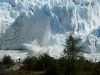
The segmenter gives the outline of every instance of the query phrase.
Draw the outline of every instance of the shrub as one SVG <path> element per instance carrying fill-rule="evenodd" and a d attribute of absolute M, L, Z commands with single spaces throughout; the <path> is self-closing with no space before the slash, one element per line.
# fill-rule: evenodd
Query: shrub
<path fill-rule="evenodd" d="M 35 66 L 37 62 L 37 58 L 35 57 L 28 57 L 23 61 L 23 65 L 22 69 L 29 71 L 31 71 L 35 69 Z"/>
<path fill-rule="evenodd" d="M 13 60 L 10 56 L 6 56 L 6 54 L 3 58 L 2 63 L 5 67 L 6 68 L 8 68 L 12 66 L 13 64 L 14 66 L 14 61 Z"/>
<path fill-rule="evenodd" d="M 45 54 L 41 55 L 38 59 L 37 65 L 38 67 L 36 68 L 40 71 L 45 71 L 45 74 L 48 75 L 56 75 L 57 73 L 57 63 L 56 59 L 55 59 L 47 54 Z"/>

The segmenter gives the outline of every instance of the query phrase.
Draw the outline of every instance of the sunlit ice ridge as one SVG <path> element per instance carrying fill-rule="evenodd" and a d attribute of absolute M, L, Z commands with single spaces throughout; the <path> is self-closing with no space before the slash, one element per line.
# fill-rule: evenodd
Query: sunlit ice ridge
<path fill-rule="evenodd" d="M 65 43 L 65 39 L 71 34 L 81 39 L 81 45 L 83 45 L 84 49 L 84 54 L 86 57 L 87 58 L 99 59 L 100 45 L 100 0 L 0 0 L 0 47 L 1 51 L 8 50 L 6 51 L 17 50 L 27 50 L 29 55 L 39 55 L 43 53 L 47 53 L 51 55 L 51 56 L 58 57 L 60 56 L 64 47 L 63 44 Z M 10 52 L 6 52 L 9 54 L 10 54 Z"/>

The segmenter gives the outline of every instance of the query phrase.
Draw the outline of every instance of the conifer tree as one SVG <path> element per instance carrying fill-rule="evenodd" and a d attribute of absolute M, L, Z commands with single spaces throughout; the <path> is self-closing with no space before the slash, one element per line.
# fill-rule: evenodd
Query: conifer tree
<path fill-rule="evenodd" d="M 82 48 L 82 46 L 79 46 L 80 39 L 74 38 L 71 34 L 68 39 L 67 39 L 65 43 L 65 47 L 63 53 L 63 55 L 66 60 L 66 70 L 65 75 L 78 75 L 81 70 L 83 66 L 82 67 L 84 59 L 85 58 L 81 55 L 82 53 L 81 54 Z"/>

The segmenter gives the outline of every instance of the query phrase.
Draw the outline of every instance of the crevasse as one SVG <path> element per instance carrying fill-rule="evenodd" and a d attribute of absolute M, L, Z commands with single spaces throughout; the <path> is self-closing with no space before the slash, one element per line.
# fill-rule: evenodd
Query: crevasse
<path fill-rule="evenodd" d="M 52 45 L 57 44 L 63 44 L 65 40 L 64 40 L 70 33 L 81 38 L 82 39 L 82 43 L 85 49 L 84 48 L 84 52 L 92 53 L 97 52 L 100 50 L 100 46 L 99 48 L 100 42 L 100 19 L 100 0 L 0 0 L 0 49 L 25 49 L 24 43 L 25 44 L 30 43 L 33 41 L 37 41 L 40 46 Z"/>

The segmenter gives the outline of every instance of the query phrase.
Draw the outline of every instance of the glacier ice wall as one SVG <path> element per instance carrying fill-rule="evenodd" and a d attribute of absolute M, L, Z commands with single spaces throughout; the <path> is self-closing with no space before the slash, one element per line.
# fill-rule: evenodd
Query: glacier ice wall
<path fill-rule="evenodd" d="M 78 36 L 82 39 L 82 43 L 85 49 L 84 48 L 84 52 L 92 53 L 97 52 L 99 52 L 100 50 L 99 44 L 100 44 L 99 39 L 100 41 L 100 0 L 0 0 L 0 49 L 25 49 L 25 45 L 23 44 L 28 44 L 32 42 L 33 41 L 37 41 L 40 46 L 44 46 L 58 44 L 60 45 L 64 43 L 65 40 L 64 40 L 70 33 L 74 35 Z"/>

